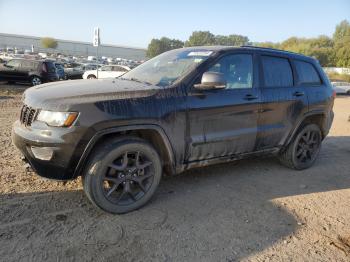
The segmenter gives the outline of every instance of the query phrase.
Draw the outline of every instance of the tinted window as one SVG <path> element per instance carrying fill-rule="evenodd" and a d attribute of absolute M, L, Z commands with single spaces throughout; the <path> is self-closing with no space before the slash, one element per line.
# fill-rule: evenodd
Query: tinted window
<path fill-rule="evenodd" d="M 299 80 L 299 84 L 320 84 L 321 82 L 320 78 L 316 70 L 312 64 L 307 62 L 299 61 L 295 60 L 295 65 Z"/>
<path fill-rule="evenodd" d="M 213 72 L 223 73 L 226 80 L 226 89 L 245 88 L 252 88 L 253 70 L 253 65 L 252 56 L 249 54 L 237 54 L 233 55 L 229 55 L 222 58 L 214 65 L 207 71 Z"/>
<path fill-rule="evenodd" d="M 293 86 L 293 76 L 291 67 L 289 62 L 288 59 L 284 58 L 268 56 L 262 56 L 262 62 L 264 75 L 265 85 L 267 87 L 289 87 Z"/>
<path fill-rule="evenodd" d="M 56 72 L 56 68 L 54 64 L 55 63 L 49 62 L 45 62 L 46 68 L 47 66 L 47 71 L 51 73 L 55 73 Z"/>

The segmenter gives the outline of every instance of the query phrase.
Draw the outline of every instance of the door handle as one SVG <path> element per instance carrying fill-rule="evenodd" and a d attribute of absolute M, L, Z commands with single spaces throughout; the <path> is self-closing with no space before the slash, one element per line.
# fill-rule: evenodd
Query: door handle
<path fill-rule="evenodd" d="M 254 95 L 250 94 L 246 94 L 248 95 L 245 95 L 244 99 L 247 100 L 253 100 L 258 99 L 258 97 Z"/>
<path fill-rule="evenodd" d="M 304 92 L 298 91 L 297 91 L 293 93 L 293 96 L 300 97 L 298 96 L 303 96 L 304 94 Z"/>

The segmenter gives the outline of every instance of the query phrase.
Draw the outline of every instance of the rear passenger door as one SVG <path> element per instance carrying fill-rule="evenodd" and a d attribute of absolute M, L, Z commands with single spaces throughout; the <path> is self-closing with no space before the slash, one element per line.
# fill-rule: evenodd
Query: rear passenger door
<path fill-rule="evenodd" d="M 299 119 L 308 109 L 308 103 L 307 96 L 303 87 L 296 85 L 295 75 L 295 71 L 291 61 L 287 56 L 279 55 L 275 55 L 260 53 L 260 59 L 261 81 L 263 84 L 261 88 L 261 98 L 262 102 L 258 122 L 258 129 L 256 149 L 261 150 L 281 146 L 283 145 L 286 139 Z"/>
<path fill-rule="evenodd" d="M 332 90 L 329 88 L 327 88 L 325 81 L 323 81 L 316 68 L 320 66 L 314 62 L 310 61 L 304 61 L 295 59 L 293 60 L 296 71 L 297 81 L 297 86 L 305 90 L 309 101 L 309 111 L 324 111 L 325 104 L 331 102 L 330 99 Z"/>
<path fill-rule="evenodd" d="M 21 80 L 28 80 L 29 72 L 33 71 L 33 67 L 34 63 L 35 62 L 31 61 L 22 60 L 18 69 L 18 78 Z"/>

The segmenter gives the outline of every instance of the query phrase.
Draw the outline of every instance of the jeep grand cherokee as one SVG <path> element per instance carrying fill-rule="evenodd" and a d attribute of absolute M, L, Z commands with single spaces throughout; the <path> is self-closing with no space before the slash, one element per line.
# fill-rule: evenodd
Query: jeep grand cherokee
<path fill-rule="evenodd" d="M 259 155 L 274 154 L 288 167 L 300 170 L 311 166 L 319 153 L 322 141 L 329 131 L 333 118 L 332 110 L 334 97 L 330 82 L 315 59 L 297 54 L 273 49 L 244 47 L 200 47 L 172 50 L 155 57 L 118 78 L 105 80 L 82 80 L 45 84 L 30 88 L 24 94 L 20 117 L 13 125 L 13 141 L 22 152 L 33 168 L 40 176 L 60 180 L 67 180 L 82 176 L 84 191 L 91 202 L 106 211 L 113 213 L 124 213 L 138 208 L 145 204 L 155 192 L 163 173 L 175 174 L 192 168 Z"/>

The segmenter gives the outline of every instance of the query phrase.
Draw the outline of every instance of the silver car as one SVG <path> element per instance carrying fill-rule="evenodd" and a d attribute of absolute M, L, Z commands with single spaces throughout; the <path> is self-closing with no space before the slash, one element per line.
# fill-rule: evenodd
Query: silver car
<path fill-rule="evenodd" d="M 350 95 L 350 83 L 348 82 L 336 81 L 338 82 L 332 82 L 333 88 L 337 94 L 346 94 Z"/>

